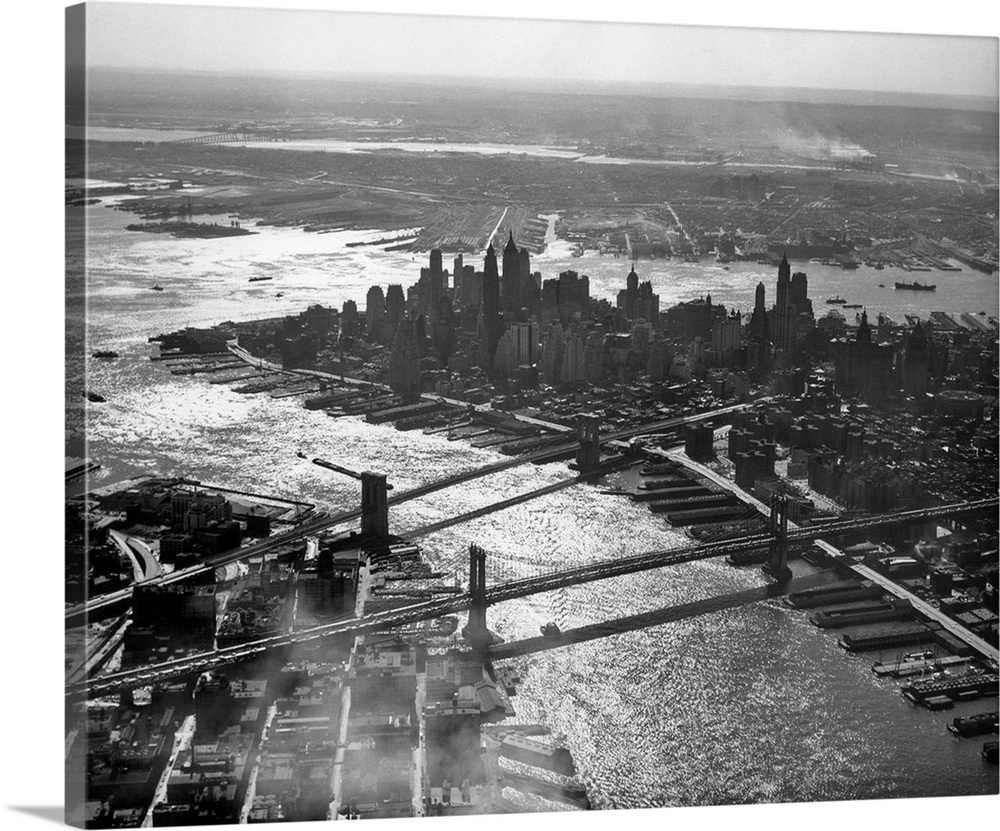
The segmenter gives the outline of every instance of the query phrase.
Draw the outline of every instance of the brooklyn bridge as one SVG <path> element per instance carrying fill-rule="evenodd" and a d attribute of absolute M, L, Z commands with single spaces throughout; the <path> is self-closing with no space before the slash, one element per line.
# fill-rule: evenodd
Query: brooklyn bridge
<path fill-rule="evenodd" d="M 890 512 L 790 528 L 782 501 L 776 499 L 765 531 L 704 543 L 685 545 L 599 561 L 487 585 L 487 552 L 475 545 L 470 547 L 468 592 L 416 602 L 386 610 L 286 633 L 158 664 L 113 673 L 67 685 L 67 700 L 113 695 L 129 689 L 183 679 L 208 671 L 252 661 L 302 644 L 387 631 L 423 621 L 464 612 L 470 615 L 464 633 L 471 646 L 488 660 L 573 642 L 612 630 L 616 627 L 567 639 L 553 639 L 551 644 L 497 644 L 486 623 L 489 606 L 566 587 L 753 550 L 768 550 L 766 570 L 780 583 L 788 581 L 787 546 L 817 543 L 836 553 L 842 564 L 863 578 L 879 582 L 884 590 L 912 601 L 916 611 L 936 618 L 935 610 L 830 544 L 829 540 L 892 527 L 917 527 L 938 522 L 975 522 L 978 517 L 995 518 L 1000 500 L 994 497 L 915 510 Z M 367 512 L 362 506 L 363 531 L 379 531 L 370 525 L 385 514 L 385 478 L 369 485 Z M 674 618 L 683 610 L 665 611 L 621 621 L 621 626 L 655 625 Z M 969 644 L 987 657 L 997 660 L 997 649 L 983 642 Z M 752 598 L 719 598 L 718 607 L 737 602 L 753 602 L 763 590 L 751 591 Z M 968 632 L 955 631 L 967 641 L 978 640 Z M 939 620 L 942 624 L 959 629 L 953 621 Z M 318 528 L 328 520 L 314 520 Z"/>

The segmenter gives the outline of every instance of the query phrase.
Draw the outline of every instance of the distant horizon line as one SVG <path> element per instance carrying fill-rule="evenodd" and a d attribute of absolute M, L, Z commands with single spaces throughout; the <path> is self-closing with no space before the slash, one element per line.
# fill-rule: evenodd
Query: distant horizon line
<path fill-rule="evenodd" d="M 486 75 L 453 75 L 441 73 L 414 74 L 352 70 L 259 69 L 231 70 L 120 65 L 88 65 L 84 67 L 89 71 L 137 73 L 156 75 L 305 79 L 311 80 L 340 79 L 405 83 L 423 86 L 500 87 L 526 83 L 536 87 L 533 92 L 542 91 L 547 86 L 558 92 L 605 92 L 618 88 L 657 90 L 677 89 L 751 92 L 771 96 L 780 93 L 795 95 L 832 96 L 877 99 L 903 98 L 926 102 L 954 101 L 979 104 L 981 108 L 1000 110 L 1000 96 L 902 90 L 881 90 L 844 87 L 792 86 L 732 83 L 728 84 L 651 80 L 620 80 L 569 78 L 547 79 L 529 75 L 499 77 Z M 856 103 L 863 106 L 864 101 L 842 101 L 836 103 Z M 66 66 L 67 70 L 79 68 Z"/>

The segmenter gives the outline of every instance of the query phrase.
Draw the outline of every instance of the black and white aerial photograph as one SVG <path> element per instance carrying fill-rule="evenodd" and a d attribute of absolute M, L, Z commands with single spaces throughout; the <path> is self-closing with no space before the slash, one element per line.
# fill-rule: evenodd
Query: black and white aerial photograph
<path fill-rule="evenodd" d="M 67 823 L 84 829 L 361 820 L 521 814 L 651 809 L 649 822 L 694 827 L 705 807 L 878 800 L 883 828 L 922 822 L 909 799 L 960 796 L 943 828 L 980 824 L 998 795 L 998 40 L 993 33 L 893 33 L 866 31 L 863 16 L 800 29 L 727 22 L 614 22 L 614 5 L 574 21 L 574 4 L 543 3 L 533 19 L 495 4 L 452 14 L 345 11 L 323 8 L 94 2 L 65 8 L 65 214 L 65 490 L 29 522 L 65 526 L 64 681 L 58 723 Z"/>

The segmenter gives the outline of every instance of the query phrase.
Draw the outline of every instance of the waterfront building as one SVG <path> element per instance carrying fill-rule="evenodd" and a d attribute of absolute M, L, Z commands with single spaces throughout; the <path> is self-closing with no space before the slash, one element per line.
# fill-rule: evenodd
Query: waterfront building
<path fill-rule="evenodd" d="M 658 327 L 659 319 L 660 298 L 659 295 L 653 292 L 651 281 L 643 281 L 638 285 L 636 311 L 637 319 L 645 320 L 654 328 Z"/>
<path fill-rule="evenodd" d="M 365 311 L 367 330 L 369 339 L 377 341 L 383 340 L 385 336 L 385 322 L 386 316 L 385 297 L 381 286 L 373 285 L 368 290 L 366 297 L 366 304 Z"/>
<path fill-rule="evenodd" d="M 716 318 L 724 316 L 725 312 L 724 307 L 714 306 L 710 293 L 705 297 L 679 303 L 665 311 L 662 316 L 662 327 L 665 335 L 676 342 L 683 344 L 690 343 L 696 337 L 711 338 L 712 324 Z"/>
<path fill-rule="evenodd" d="M 857 396 L 870 403 L 882 402 L 894 391 L 893 376 L 894 349 L 889 345 L 872 342 L 871 330 L 867 320 L 867 312 L 863 311 L 859 328 L 854 342 L 843 338 L 834 344 L 835 375 L 838 392 Z"/>
<path fill-rule="evenodd" d="M 406 313 L 406 302 L 402 286 L 398 284 L 392 284 L 388 286 L 385 300 L 387 332 L 387 336 L 390 340 L 395 337 L 396 331 L 400 323 L 403 319 Z"/>
<path fill-rule="evenodd" d="M 421 347 L 416 324 L 411 318 L 407 317 L 399 324 L 388 360 L 388 384 L 393 391 L 406 397 L 416 397 L 421 392 L 420 362 L 421 358 Z"/>
<path fill-rule="evenodd" d="M 342 339 L 356 338 L 360 332 L 360 319 L 357 308 L 357 303 L 353 300 L 349 299 L 344 302 L 341 314 L 341 329 L 340 334 Z"/>
<path fill-rule="evenodd" d="M 576 271 L 568 270 L 560 273 L 557 279 L 545 280 L 542 284 L 542 310 L 547 317 L 558 319 L 560 323 L 566 324 L 576 315 L 583 315 L 589 306 L 589 279 L 587 275 L 579 276 Z"/>

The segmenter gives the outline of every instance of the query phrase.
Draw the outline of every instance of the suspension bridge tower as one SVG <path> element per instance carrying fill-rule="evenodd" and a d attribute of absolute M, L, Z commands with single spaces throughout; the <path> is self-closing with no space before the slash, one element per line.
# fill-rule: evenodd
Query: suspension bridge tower
<path fill-rule="evenodd" d="M 386 475 L 366 471 L 361 473 L 362 493 L 362 533 L 373 535 L 378 538 L 384 538 L 388 536 L 388 515 L 387 494 L 388 488 Z"/>
<path fill-rule="evenodd" d="M 600 416 L 591 413 L 579 415 L 577 422 L 577 438 L 580 444 L 576 458 L 576 468 L 583 471 L 599 466 L 600 461 Z"/>
<path fill-rule="evenodd" d="M 773 494 L 771 501 L 768 529 L 772 537 L 769 549 L 767 561 L 763 568 L 765 572 L 780 582 L 785 582 L 791 578 L 792 574 L 791 570 L 787 564 L 788 545 L 787 541 L 788 525 L 788 499 L 786 494 Z"/>
<path fill-rule="evenodd" d="M 501 639 L 488 630 L 486 619 L 486 551 L 473 543 L 470 547 L 469 593 L 472 599 L 467 626 L 462 630 L 463 636 L 469 641 L 475 651 L 480 652 Z"/>

